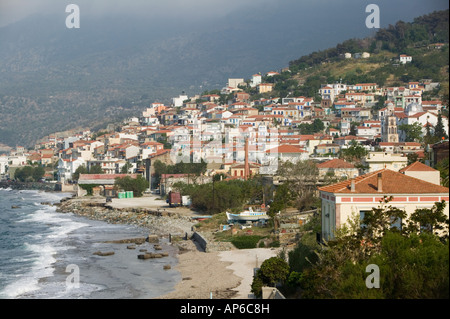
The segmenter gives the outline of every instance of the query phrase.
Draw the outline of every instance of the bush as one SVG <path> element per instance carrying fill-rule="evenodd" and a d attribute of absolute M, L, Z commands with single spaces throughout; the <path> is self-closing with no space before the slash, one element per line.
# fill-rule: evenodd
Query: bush
<path fill-rule="evenodd" d="M 34 167 L 30 166 L 24 166 L 26 167 L 16 169 L 14 173 L 14 178 L 19 181 L 24 182 L 34 181 L 38 181 L 44 176 L 45 172 L 44 168 L 39 166 Z"/>
<path fill-rule="evenodd" d="M 257 272 L 253 279 L 251 287 L 251 291 L 256 297 L 260 297 L 262 293 L 262 286 L 274 286 L 278 283 L 284 283 L 289 275 L 289 266 L 286 261 L 281 258 L 277 257 L 272 257 L 267 259 L 262 263 L 260 268 Z"/>
<path fill-rule="evenodd" d="M 239 249 L 249 249 L 256 248 L 257 243 L 264 237 L 256 235 L 245 235 L 243 236 L 239 236 L 233 237 L 231 241 L 234 246 Z"/>

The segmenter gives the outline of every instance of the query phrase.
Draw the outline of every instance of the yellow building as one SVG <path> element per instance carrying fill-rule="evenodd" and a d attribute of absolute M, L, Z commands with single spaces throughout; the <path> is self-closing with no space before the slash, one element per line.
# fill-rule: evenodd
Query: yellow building
<path fill-rule="evenodd" d="M 273 84 L 271 83 L 262 83 L 257 86 L 258 90 L 258 93 L 262 93 L 271 92 L 273 88 Z"/>
<path fill-rule="evenodd" d="M 409 217 L 416 209 L 426 208 L 430 208 L 437 202 L 443 200 L 447 201 L 444 213 L 449 217 L 449 210 L 448 206 L 449 198 L 449 188 L 438 185 L 394 171 L 387 169 L 382 169 L 361 176 L 338 183 L 318 188 L 322 202 L 321 210 L 322 218 L 322 238 L 326 240 L 332 239 L 336 230 L 353 218 L 355 214 L 362 219 L 365 213 L 379 206 L 384 196 L 393 196 L 393 200 L 388 204 L 394 207 L 404 210 Z"/>

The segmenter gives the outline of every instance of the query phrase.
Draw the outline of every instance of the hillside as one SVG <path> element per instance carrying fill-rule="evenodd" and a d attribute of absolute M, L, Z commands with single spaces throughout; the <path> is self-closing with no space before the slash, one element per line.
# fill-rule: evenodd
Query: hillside
<path fill-rule="evenodd" d="M 223 87 L 229 77 L 244 77 L 255 73 L 281 68 L 290 60 L 291 73 L 286 77 L 270 79 L 278 82 L 276 88 L 281 97 L 291 91 L 296 94 L 314 96 L 323 80 L 336 80 L 344 75 L 359 80 L 376 66 L 361 65 L 362 75 L 354 65 L 344 65 L 327 50 L 305 56 L 309 52 L 328 47 L 353 36 L 367 36 L 370 30 L 358 28 L 359 22 L 351 18 L 359 14 L 364 22 L 365 12 L 355 7 L 350 10 L 333 4 L 333 12 L 343 14 L 330 15 L 323 23 L 315 25 L 314 11 L 295 1 L 288 1 L 291 11 L 282 6 L 250 7 L 219 18 L 211 17 L 194 20 L 187 17 L 170 22 L 163 18 L 150 20 L 122 17 L 84 18 L 82 28 L 77 31 L 65 29 L 60 17 L 37 15 L 0 29 L 0 56 L 0 143 L 14 147 L 18 145 L 31 146 L 40 138 L 52 133 L 80 127 L 103 128 L 107 123 L 118 121 L 126 116 L 138 114 L 154 101 L 170 103 L 170 99 L 184 91 L 191 95 Z M 330 31 L 330 25 L 338 25 L 340 30 Z M 327 51 L 328 58 L 323 60 L 322 53 Z M 321 10 L 320 4 L 314 4 L 317 10 Z M 385 60 L 376 62 L 382 67 Z M 317 59 L 310 63 L 309 56 Z M 376 60 L 375 46 L 372 51 Z M 299 20 L 299 11 L 304 15 Z M 382 47 L 383 52 L 391 52 Z M 293 59 L 302 56 L 298 61 Z"/>
<path fill-rule="evenodd" d="M 321 84 L 339 82 L 350 84 L 365 83 L 376 83 L 381 86 L 402 85 L 412 81 L 419 81 L 423 79 L 430 79 L 435 82 L 442 82 L 439 92 L 434 92 L 435 96 L 448 100 L 449 62 L 449 10 L 432 13 L 415 19 L 410 23 L 399 21 L 393 26 L 378 31 L 374 36 L 362 39 L 354 39 L 348 40 L 330 49 L 311 53 L 289 63 L 289 71 L 265 80 L 269 82 L 275 83 L 275 96 L 285 97 L 290 93 L 294 96 L 314 96 L 319 100 L 318 91 Z M 370 58 L 364 59 L 345 59 L 343 55 L 347 52 L 353 54 L 363 52 L 370 52 Z M 400 54 L 405 54 L 413 56 L 413 62 L 401 66 L 398 61 Z M 432 45 L 436 43 L 443 43 L 448 44 L 441 49 L 435 49 Z"/>

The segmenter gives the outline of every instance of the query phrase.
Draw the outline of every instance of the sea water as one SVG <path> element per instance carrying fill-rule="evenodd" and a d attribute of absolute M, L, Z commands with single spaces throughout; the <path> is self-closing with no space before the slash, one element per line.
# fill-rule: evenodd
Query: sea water
<path fill-rule="evenodd" d="M 147 236 L 150 231 L 136 226 L 112 224 L 100 221 L 94 221 L 69 213 L 56 213 L 56 207 L 42 203 L 56 203 L 69 194 L 22 190 L 0 189 L 0 299 L 122 299 L 155 298 L 172 291 L 175 285 L 180 279 L 180 274 L 173 269 L 163 270 L 164 265 L 175 265 L 177 261 L 174 250 L 166 241 L 162 240 L 163 249 L 169 252 L 169 257 L 143 260 L 137 258 L 140 249 L 153 250 L 153 245 L 148 243 L 136 245 L 136 249 L 126 249 L 130 244 L 104 243 L 107 241 Z M 96 251 L 109 252 L 113 251 L 114 255 L 106 256 L 93 255 Z"/>

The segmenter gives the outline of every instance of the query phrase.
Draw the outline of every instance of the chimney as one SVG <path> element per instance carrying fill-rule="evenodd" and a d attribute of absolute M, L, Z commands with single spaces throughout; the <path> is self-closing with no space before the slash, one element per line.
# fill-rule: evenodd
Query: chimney
<path fill-rule="evenodd" d="M 382 192 L 383 191 L 382 188 L 382 173 L 378 173 L 377 178 L 377 190 L 378 192 Z"/>
<path fill-rule="evenodd" d="M 245 141 L 245 163 L 244 165 L 245 169 L 244 173 L 245 179 L 246 181 L 249 177 L 249 170 L 248 153 L 248 138 L 246 138 Z"/>
<path fill-rule="evenodd" d="M 355 181 L 353 180 L 351 180 L 351 192 L 355 192 Z"/>

